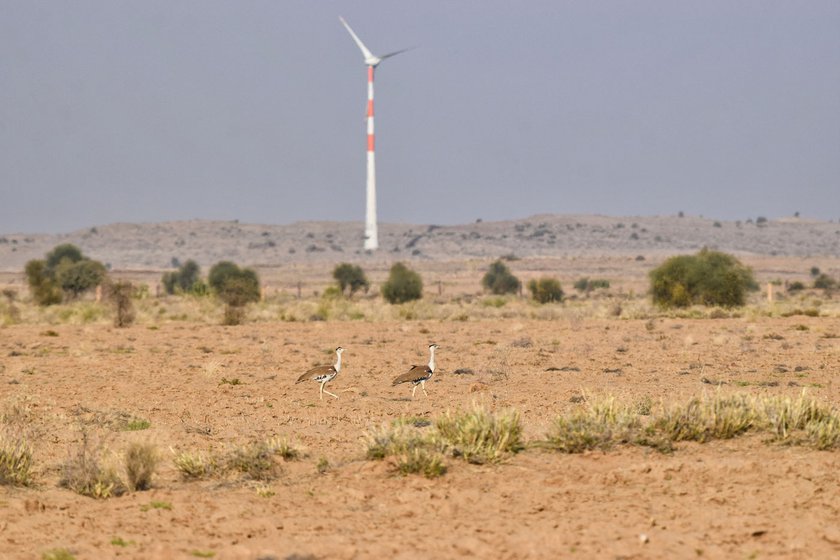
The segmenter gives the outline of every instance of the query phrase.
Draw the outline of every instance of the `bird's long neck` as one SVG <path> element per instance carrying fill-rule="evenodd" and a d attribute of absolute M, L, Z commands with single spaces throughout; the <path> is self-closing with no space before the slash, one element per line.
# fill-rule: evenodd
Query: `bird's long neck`
<path fill-rule="evenodd" d="M 434 372 L 435 368 L 435 349 L 434 347 L 430 347 L 430 356 L 429 367 L 432 372 Z"/>
<path fill-rule="evenodd" d="M 335 365 L 334 363 L 334 368 L 336 372 L 339 372 L 341 368 L 341 353 L 337 351 L 337 359 Z"/>

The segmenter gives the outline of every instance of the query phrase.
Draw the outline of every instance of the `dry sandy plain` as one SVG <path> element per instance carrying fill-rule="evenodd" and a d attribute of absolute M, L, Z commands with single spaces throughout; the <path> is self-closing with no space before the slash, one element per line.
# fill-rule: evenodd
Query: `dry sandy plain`
<path fill-rule="evenodd" d="M 822 317 L 690 319 L 565 318 L 551 321 L 500 317 L 495 319 L 465 320 L 265 322 L 229 327 L 175 321 L 117 329 L 101 322 L 82 325 L 16 325 L 0 329 L 2 405 L 24 415 L 35 450 L 37 484 L 32 488 L 0 488 L 0 558 L 39 558 L 44 552 L 63 547 L 79 558 L 429 558 L 828 558 L 840 556 L 840 453 L 766 443 L 760 435 L 704 444 L 681 443 L 672 455 L 634 446 L 570 456 L 531 448 L 496 465 L 471 465 L 452 457 L 444 477 L 397 476 L 389 463 L 365 460 L 362 439 L 366 429 L 402 416 L 433 418 L 443 412 L 482 404 L 493 410 L 518 409 L 529 441 L 543 436 L 556 414 L 571 410 L 582 393 L 669 402 L 714 391 L 796 395 L 804 389 L 820 399 L 836 403 L 840 362 L 840 320 Z M 57 487 L 63 461 L 79 446 L 83 427 L 114 454 L 133 441 L 153 442 L 165 456 L 151 490 L 99 501 Z M 277 479 L 259 483 L 238 480 L 183 482 L 171 459 L 177 451 L 216 451 L 273 436 L 286 436 L 306 451 L 301 459 L 285 462 Z M 412 363 L 424 363 L 428 340 L 439 342 L 439 374 L 428 386 L 428 395 L 410 399 L 410 386 L 390 387 L 389 380 Z M 318 400 L 317 384 L 293 384 L 304 369 L 331 361 L 330 349 L 345 346 L 344 369 L 330 386 L 341 398 Z M 126 418 L 146 418 L 149 429 L 122 432 L 117 425 Z M 330 463 L 325 473 L 316 468 L 322 458 Z M 703 379 L 723 383 L 718 390 Z"/>
<path fill-rule="evenodd" d="M 448 457 L 448 473 L 436 479 L 395 474 L 392 462 L 365 459 L 365 432 L 401 417 L 428 418 L 480 404 L 493 411 L 518 410 L 528 442 L 543 439 L 556 416 L 582 407 L 581 396 L 613 396 L 626 403 L 668 404 L 714 392 L 796 396 L 804 390 L 823 402 L 840 405 L 840 310 L 836 300 L 816 292 L 767 304 L 757 293 L 747 310 L 733 314 L 702 311 L 680 315 L 655 311 L 645 299 L 646 275 L 665 255 L 688 251 L 675 246 L 657 251 L 632 245 L 614 255 L 604 255 L 582 242 L 582 251 L 524 259 L 510 264 L 523 281 L 546 273 L 559 276 L 568 294 L 574 279 L 583 276 L 610 278 L 612 296 L 541 307 L 515 300 L 485 304 L 476 287 L 489 258 L 507 246 L 489 247 L 454 262 L 416 257 L 411 264 L 423 273 L 427 288 L 424 306 L 406 312 L 360 301 L 362 319 L 350 320 L 355 308 L 336 309 L 328 321 L 311 321 L 333 264 L 316 260 L 258 267 L 276 304 L 253 309 L 247 325 L 219 327 L 220 309 L 170 298 L 142 303 L 137 324 L 120 330 L 110 326 L 109 313 L 88 303 L 39 311 L 23 303 L 17 319 L 0 322 L 0 430 L 24 432 L 34 448 L 35 485 L 27 487 L 0 486 L 0 559 L 32 559 L 62 548 L 78 559 L 137 558 L 301 559 L 306 558 L 840 558 L 840 452 L 768 443 L 766 433 L 707 443 L 678 443 L 673 454 L 632 446 L 569 455 L 532 447 L 497 464 L 475 465 Z M 815 264 L 836 277 L 840 268 L 835 252 L 836 225 L 823 223 L 824 233 L 778 223 L 756 231 L 672 218 L 661 237 L 678 236 L 674 224 L 700 231 L 752 235 L 744 258 L 762 282 L 809 281 L 808 269 Z M 79 449 L 85 432 L 102 447 L 104 461 L 115 460 L 132 442 L 153 443 L 163 457 L 151 489 L 99 501 L 59 487 L 63 464 Z M 172 460 L 178 452 L 218 453 L 276 436 L 288 439 L 303 451 L 301 458 L 281 463 L 276 479 L 257 482 L 234 477 L 184 482 Z M 55 241 L 76 241 L 96 258 L 107 258 L 132 270 L 121 274 L 154 287 L 162 273 L 122 250 L 88 249 L 84 238 L 33 240 L 29 258 L 40 257 Z M 430 340 L 440 344 L 437 376 L 412 400 L 410 386 L 391 387 L 389 380 L 414 363 L 425 363 Z M 331 362 L 337 345 L 345 347 L 343 370 L 329 388 L 341 398 L 319 400 L 317 383 L 293 383 L 308 367 Z M 0 287 L 11 286 L 25 299 L 20 270 L 24 239 L 3 245 Z M 592 247 L 613 243 L 615 230 L 628 237 L 617 221 L 578 228 L 576 218 L 556 230 L 592 230 Z M 507 241 L 520 231 L 514 225 L 477 224 L 461 237 Z M 385 277 L 387 262 L 363 262 L 375 285 Z M 178 252 L 166 247 L 152 258 L 159 268 Z M 819 317 L 784 314 L 797 308 L 819 308 Z M 124 430 L 129 419 L 148 420 L 148 429 Z M 205 256 L 203 266 L 217 258 L 241 258 L 233 251 Z M 656 232 L 657 222 L 639 222 L 638 231 Z M 195 247 L 214 247 L 198 232 L 183 238 L 204 240 Z M 301 284 L 303 301 L 294 300 Z M 763 243 L 776 230 L 776 241 Z"/>

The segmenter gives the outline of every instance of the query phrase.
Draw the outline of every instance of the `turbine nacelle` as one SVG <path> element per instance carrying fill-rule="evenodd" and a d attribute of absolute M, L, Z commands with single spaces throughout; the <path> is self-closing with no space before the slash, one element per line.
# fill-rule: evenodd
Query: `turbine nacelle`
<path fill-rule="evenodd" d="M 374 68 L 378 66 L 382 61 L 410 49 L 403 49 L 390 53 L 381 56 L 377 56 L 372 53 L 358 37 L 343 17 L 339 16 L 341 22 L 350 34 L 354 41 L 356 43 L 363 55 L 365 64 Z"/>

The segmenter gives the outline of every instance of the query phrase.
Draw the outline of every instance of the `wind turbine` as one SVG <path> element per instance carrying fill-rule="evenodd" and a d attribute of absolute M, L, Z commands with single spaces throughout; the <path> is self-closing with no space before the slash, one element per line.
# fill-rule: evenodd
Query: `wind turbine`
<path fill-rule="evenodd" d="M 366 193 L 366 217 L 364 250 L 378 250 L 378 239 L 376 197 L 374 122 L 374 70 L 382 61 L 410 49 L 403 49 L 380 56 L 374 55 L 359 38 L 348 24 L 343 17 L 339 16 L 340 21 L 347 30 L 363 54 L 365 63 L 368 67 L 368 96 L 366 116 L 367 126 L 367 170 Z"/>

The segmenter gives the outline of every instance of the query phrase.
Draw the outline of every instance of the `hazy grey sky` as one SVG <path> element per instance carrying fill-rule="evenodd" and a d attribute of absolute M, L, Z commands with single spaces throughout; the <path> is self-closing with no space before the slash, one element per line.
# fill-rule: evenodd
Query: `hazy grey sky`
<path fill-rule="evenodd" d="M 366 71 L 359 51 L 337 19 L 342 14 L 375 53 L 419 47 L 382 63 L 376 74 L 377 155 L 380 222 L 444 223 L 523 217 L 535 213 L 672 214 L 678 211 L 723 219 L 800 214 L 823 219 L 840 219 L 840 3 L 836 1 L 530 1 L 236 1 L 0 0 L 0 232 L 55 232 L 120 221 L 137 222 L 200 218 L 268 223 L 364 219 Z"/>

